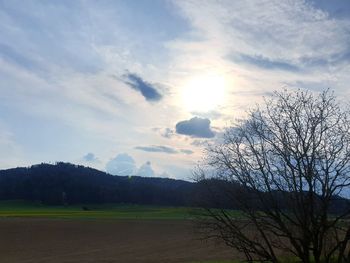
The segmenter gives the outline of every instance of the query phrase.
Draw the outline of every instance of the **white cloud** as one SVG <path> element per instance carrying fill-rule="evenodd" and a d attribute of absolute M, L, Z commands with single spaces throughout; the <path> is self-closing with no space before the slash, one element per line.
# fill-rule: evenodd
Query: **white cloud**
<path fill-rule="evenodd" d="M 327 56 L 348 50 L 348 44 L 349 34 L 347 29 L 349 25 L 349 20 L 338 20 L 331 18 L 323 11 L 315 8 L 307 2 L 302 0 L 292 1 L 281 1 L 277 0 L 271 1 L 234 1 L 226 0 L 205 2 L 196 0 L 192 1 L 175 1 L 188 19 L 189 18 L 196 30 L 200 31 L 202 34 L 201 38 L 208 42 L 218 45 L 216 50 L 222 52 L 233 51 L 251 54 L 262 54 L 267 57 L 296 59 L 302 56 Z"/>
<path fill-rule="evenodd" d="M 154 170 L 153 170 L 150 162 L 149 161 L 145 163 L 138 169 L 137 175 L 139 176 L 146 177 L 154 177 L 156 176 Z"/>
<path fill-rule="evenodd" d="M 115 158 L 111 159 L 106 165 L 106 171 L 111 174 L 113 175 L 117 175 L 124 176 L 134 175 L 136 171 L 136 167 L 134 159 L 129 155 L 125 153 L 121 153 L 123 154 L 118 154 Z"/>
<path fill-rule="evenodd" d="M 83 161 L 87 162 L 88 163 L 100 162 L 99 161 L 97 157 L 96 157 L 94 153 L 89 152 L 88 154 L 87 152 L 87 154 L 83 156 Z"/>

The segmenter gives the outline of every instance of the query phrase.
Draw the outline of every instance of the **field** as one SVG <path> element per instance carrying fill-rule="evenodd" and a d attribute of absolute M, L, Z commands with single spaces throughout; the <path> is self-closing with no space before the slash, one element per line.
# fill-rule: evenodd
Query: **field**
<path fill-rule="evenodd" d="M 0 217 L 12 217 L 21 218 L 25 217 L 38 218 L 50 218 L 73 219 L 187 219 L 191 218 L 191 214 L 192 210 L 190 208 L 178 207 L 164 207 L 150 206 L 134 205 L 98 204 L 66 206 L 48 206 L 37 203 L 18 201 L 2 201 L 0 204 Z"/>
<path fill-rule="evenodd" d="M 197 235 L 191 217 L 191 211 L 187 208 L 155 207 L 147 206 L 107 205 L 88 205 L 64 207 L 51 207 L 37 204 L 13 201 L 11 202 L 0 202 L 0 262 L 50 262 L 68 262 L 72 263 L 83 262 L 133 262 L 137 263 L 146 262 L 177 262 L 181 263 L 204 262 L 212 263 L 216 262 L 227 263 L 234 256 L 231 250 L 225 246 L 214 241 L 206 242 L 201 241 Z"/>

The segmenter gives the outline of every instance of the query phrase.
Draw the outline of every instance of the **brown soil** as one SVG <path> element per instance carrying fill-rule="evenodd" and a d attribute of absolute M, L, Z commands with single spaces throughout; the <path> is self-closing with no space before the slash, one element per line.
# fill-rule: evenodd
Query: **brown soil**
<path fill-rule="evenodd" d="M 47 219 L 6 219 L 0 219 L 0 263 L 13 263 L 17 262 L 26 263 L 59 263 L 112 262 L 135 263 L 148 262 L 157 263 L 186 262 L 208 260 L 230 259 L 233 255 L 230 248 L 218 244 L 213 241 L 207 242 L 200 241 L 194 232 L 193 225 L 190 221 L 180 220 L 160 220 L 154 221 L 150 220 L 108 221 L 61 220 Z"/>

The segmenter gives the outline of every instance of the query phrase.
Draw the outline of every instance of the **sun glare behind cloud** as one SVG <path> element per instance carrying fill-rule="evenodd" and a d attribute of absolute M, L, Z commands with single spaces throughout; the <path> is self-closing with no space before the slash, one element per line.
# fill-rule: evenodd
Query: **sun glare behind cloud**
<path fill-rule="evenodd" d="M 189 80 L 184 86 L 182 92 L 182 102 L 186 110 L 191 112 L 195 111 L 202 112 L 206 112 L 214 109 L 218 106 L 223 103 L 225 96 L 226 85 L 226 81 L 224 77 L 219 75 L 214 74 L 204 75 L 194 77 Z"/>

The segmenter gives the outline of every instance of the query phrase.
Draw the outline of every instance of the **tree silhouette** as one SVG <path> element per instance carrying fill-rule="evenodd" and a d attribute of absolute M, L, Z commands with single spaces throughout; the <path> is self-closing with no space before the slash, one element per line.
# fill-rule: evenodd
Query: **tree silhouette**
<path fill-rule="evenodd" d="M 205 160 L 196 173 L 199 181 L 208 181 L 211 177 L 227 182 L 219 187 L 208 186 L 208 195 L 215 199 L 218 193 L 225 195 L 243 211 L 239 219 L 226 209 L 217 209 L 205 208 L 199 222 L 202 230 L 206 237 L 217 237 L 224 240 L 226 244 L 244 253 L 248 261 L 261 260 L 279 262 L 281 252 L 295 256 L 303 262 L 346 262 L 350 261 L 349 252 L 350 228 L 347 220 L 350 212 L 348 201 L 338 210 L 334 210 L 334 202 L 349 194 L 350 173 L 350 122 L 348 109 L 338 103 L 334 94 L 327 90 L 318 94 L 299 90 L 294 92 L 275 92 L 271 99 L 265 99 L 265 103 L 248 112 L 248 117 L 244 120 L 239 121 L 235 127 L 227 129 L 222 143 L 208 147 Z"/>

